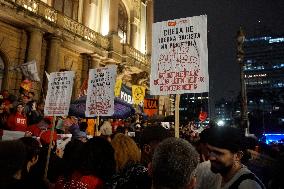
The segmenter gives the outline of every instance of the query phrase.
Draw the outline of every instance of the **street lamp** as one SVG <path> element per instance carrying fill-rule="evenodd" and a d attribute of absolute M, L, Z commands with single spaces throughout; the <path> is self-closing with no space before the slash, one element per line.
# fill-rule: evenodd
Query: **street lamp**
<path fill-rule="evenodd" d="M 248 116 L 247 111 L 248 113 L 247 104 L 247 96 L 245 80 L 244 73 L 244 56 L 245 54 L 243 48 L 243 44 L 245 40 L 245 36 L 243 31 L 241 27 L 240 29 L 237 33 L 237 62 L 239 63 L 240 67 L 240 74 L 241 92 L 241 125 L 240 123 L 241 128 L 245 130 L 247 135 L 248 133 L 249 135 L 249 127 Z"/>

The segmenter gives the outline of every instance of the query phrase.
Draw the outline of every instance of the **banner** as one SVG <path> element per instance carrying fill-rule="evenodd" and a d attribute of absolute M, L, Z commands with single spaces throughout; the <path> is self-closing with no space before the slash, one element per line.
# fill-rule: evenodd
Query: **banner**
<path fill-rule="evenodd" d="M 39 83 L 40 79 L 38 75 L 37 66 L 35 61 L 33 60 L 34 61 L 29 61 L 31 62 L 24 63 L 20 65 L 20 69 L 22 73 L 25 77 L 27 79 L 33 81 L 38 81 Z"/>
<path fill-rule="evenodd" d="M 120 95 L 121 91 L 122 83 L 122 79 L 117 79 L 115 85 L 114 92 L 115 90 L 115 95 L 116 97 L 120 97 L 121 93 Z"/>
<path fill-rule="evenodd" d="M 156 114 L 157 114 L 158 110 L 158 99 L 144 99 L 144 113 L 148 115 L 150 117 Z"/>
<path fill-rule="evenodd" d="M 208 61 L 207 36 L 207 16 L 205 15 L 198 16 L 178 19 L 174 20 L 155 23 L 153 25 L 153 31 L 152 42 L 153 46 L 150 81 L 150 93 L 153 95 L 165 95 L 172 94 L 195 93 L 208 92 L 209 88 Z"/>
<path fill-rule="evenodd" d="M 114 89 L 116 77 L 116 72 L 117 66 L 113 65 L 112 66 L 99 68 L 95 69 L 90 69 L 89 74 L 88 87 L 86 103 L 86 111 L 85 113 L 86 117 L 92 117 L 97 115 L 102 116 L 112 116 L 114 112 Z"/>
<path fill-rule="evenodd" d="M 73 85 L 73 80 L 75 75 L 73 71 L 67 71 L 63 72 L 54 72 L 50 74 L 50 77 L 48 83 L 48 89 L 45 104 L 44 111 L 44 115 L 47 116 L 64 116 L 68 115 Z"/>
<path fill-rule="evenodd" d="M 144 99 L 145 95 L 145 87 L 136 85 L 132 85 L 132 91 L 133 103 L 137 105 L 141 103 Z"/>

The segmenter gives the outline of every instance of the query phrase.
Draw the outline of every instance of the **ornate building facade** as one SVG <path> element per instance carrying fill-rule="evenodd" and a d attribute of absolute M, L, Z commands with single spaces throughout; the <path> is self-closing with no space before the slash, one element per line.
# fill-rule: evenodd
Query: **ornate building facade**
<path fill-rule="evenodd" d="M 10 70 L 26 62 L 34 60 L 36 61 L 41 82 L 33 83 L 33 91 L 37 94 L 37 98 L 46 91 L 47 80 L 45 76 L 45 71 L 49 73 L 62 69 L 75 71 L 76 75 L 74 83 L 73 97 L 79 96 L 81 85 L 87 77 L 89 69 L 114 64 L 118 65 L 118 78 L 122 78 L 124 83 L 130 87 L 133 84 L 145 85 L 148 88 L 149 81 L 152 33 L 153 13 L 153 0 L 0 0 L 0 91 L 5 89 L 14 94 L 18 94 L 20 84 L 23 78 L 22 73 Z M 164 96 L 159 98 L 159 114 L 170 115 L 170 105 L 169 98 Z"/>
<path fill-rule="evenodd" d="M 151 36 L 153 17 L 153 2 L 140 0 L 27 0 L 0 0 L 0 59 L 1 69 L 0 78 L 1 90 L 6 89 L 14 93 L 18 91 L 20 83 L 23 78 L 21 74 L 10 70 L 15 67 L 21 64 L 32 60 L 36 60 L 41 82 L 34 85 L 34 91 L 39 94 L 40 90 L 46 79 L 44 75 L 45 71 L 50 72 L 58 71 L 61 69 L 72 70 L 76 72 L 76 78 L 74 88 L 74 96 L 78 95 L 80 86 L 87 76 L 89 69 L 110 64 L 117 64 L 120 70 L 119 75 L 127 85 L 138 84 L 147 85 L 150 67 L 151 45 Z"/>

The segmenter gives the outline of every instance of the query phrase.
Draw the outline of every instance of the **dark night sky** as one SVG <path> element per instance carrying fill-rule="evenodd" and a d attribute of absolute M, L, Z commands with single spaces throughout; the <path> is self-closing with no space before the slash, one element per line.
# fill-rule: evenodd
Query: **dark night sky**
<path fill-rule="evenodd" d="M 280 34 L 284 36 L 284 0 L 155 0 L 154 9 L 154 22 L 164 21 L 176 18 L 181 18 L 206 14 L 208 19 L 208 46 L 209 60 L 210 92 L 213 102 L 223 97 L 228 98 L 229 96 L 236 97 L 239 93 L 240 88 L 239 75 L 239 66 L 235 60 L 236 50 L 236 45 L 235 41 L 236 33 L 240 26 L 244 29 L 247 37 L 252 37 L 262 28 L 266 27 L 274 34 Z"/>

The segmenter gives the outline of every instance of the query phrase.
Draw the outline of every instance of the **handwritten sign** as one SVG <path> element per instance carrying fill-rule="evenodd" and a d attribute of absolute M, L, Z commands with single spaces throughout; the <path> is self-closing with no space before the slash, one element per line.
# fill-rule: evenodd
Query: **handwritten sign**
<path fill-rule="evenodd" d="M 50 78 L 48 82 L 48 88 L 45 105 L 44 110 L 44 115 L 47 116 L 64 116 L 68 115 L 73 85 L 73 80 L 75 75 L 73 71 L 67 71 L 63 72 L 54 72 L 50 74 Z"/>
<path fill-rule="evenodd" d="M 154 23 L 153 28 L 153 46 L 150 82 L 150 93 L 153 95 L 165 95 L 172 94 L 195 93 L 208 92 L 209 88 L 208 61 L 207 36 L 207 15 L 204 15 L 199 16 L 184 18 L 168 21 Z"/>
<path fill-rule="evenodd" d="M 112 66 L 99 68 L 95 69 L 91 69 L 89 72 L 88 89 L 87 93 L 86 110 L 85 115 L 86 113 L 86 117 L 92 117 L 97 115 L 102 116 L 112 116 L 114 112 L 114 89 L 115 85 L 116 73 L 117 66 L 113 65 Z"/>

